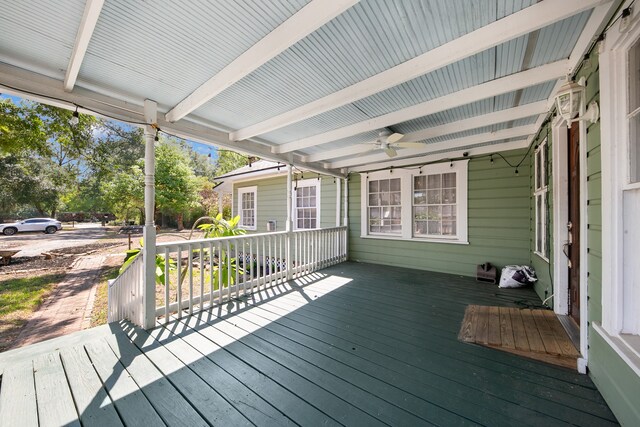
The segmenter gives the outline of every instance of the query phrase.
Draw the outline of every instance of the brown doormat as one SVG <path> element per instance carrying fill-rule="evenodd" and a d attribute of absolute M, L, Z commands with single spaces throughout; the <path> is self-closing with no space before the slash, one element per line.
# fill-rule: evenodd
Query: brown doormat
<path fill-rule="evenodd" d="M 468 305 L 465 314 L 458 337 L 459 341 L 474 343 L 484 346 L 508 352 L 529 358 L 573 369 L 577 369 L 577 360 L 579 354 L 553 311 L 540 309 L 528 309 L 488 306 Z"/>

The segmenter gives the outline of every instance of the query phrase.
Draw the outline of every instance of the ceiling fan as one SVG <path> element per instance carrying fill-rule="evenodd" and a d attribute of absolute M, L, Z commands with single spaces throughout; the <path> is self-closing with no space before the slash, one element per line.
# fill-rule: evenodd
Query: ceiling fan
<path fill-rule="evenodd" d="M 387 129 L 382 129 L 379 133 L 377 140 L 373 142 L 364 143 L 368 145 L 373 145 L 372 149 L 383 149 L 389 158 L 397 156 L 396 148 L 424 147 L 424 144 L 420 142 L 408 141 L 399 142 L 404 136 L 404 134 L 398 133 L 393 133 Z"/>

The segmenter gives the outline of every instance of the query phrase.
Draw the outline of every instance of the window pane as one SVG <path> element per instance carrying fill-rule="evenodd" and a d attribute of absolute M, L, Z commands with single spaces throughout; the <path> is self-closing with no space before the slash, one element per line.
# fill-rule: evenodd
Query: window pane
<path fill-rule="evenodd" d="M 380 205 L 379 196 L 378 194 L 370 194 L 369 197 L 369 206 L 378 206 Z"/>
<path fill-rule="evenodd" d="M 442 187 L 445 188 L 455 188 L 456 186 L 456 173 L 447 173 L 442 175 Z"/>
<path fill-rule="evenodd" d="M 541 154 L 542 150 L 540 150 L 536 152 L 535 157 L 535 188 L 537 189 L 541 188 L 541 166 L 542 168 Z"/>
<path fill-rule="evenodd" d="M 388 192 L 389 190 L 389 180 L 381 180 L 379 185 L 380 189 L 379 191 L 382 192 Z"/>
<path fill-rule="evenodd" d="M 427 203 L 430 204 L 437 204 L 441 203 L 441 190 L 428 190 L 427 193 Z"/>
<path fill-rule="evenodd" d="M 442 199 L 442 203 L 456 203 L 456 189 L 444 189 L 443 192 Z"/>
<path fill-rule="evenodd" d="M 414 194 L 414 205 L 421 205 L 426 203 L 426 192 L 424 191 L 415 191 Z"/>
<path fill-rule="evenodd" d="M 629 169 L 630 182 L 633 183 L 640 182 L 640 114 L 639 114 L 630 119 L 629 151 L 630 171 Z"/>
<path fill-rule="evenodd" d="M 414 210 L 414 219 L 417 220 L 425 220 L 428 218 L 427 215 L 427 207 L 415 207 Z"/>
<path fill-rule="evenodd" d="M 392 192 L 391 195 L 390 204 L 393 205 L 401 205 L 401 193 L 399 192 Z"/>
<path fill-rule="evenodd" d="M 442 221 L 442 234 L 445 235 L 456 235 L 456 221 Z"/>
<path fill-rule="evenodd" d="M 542 252 L 542 195 L 537 195 L 536 198 L 536 251 L 540 253 Z"/>
<path fill-rule="evenodd" d="M 422 176 L 415 176 L 414 179 L 414 190 L 422 190 L 426 189 L 426 176 L 420 175 Z"/>
<path fill-rule="evenodd" d="M 440 221 L 428 221 L 428 225 L 427 229 L 429 235 L 440 235 L 441 233 L 441 225 Z"/>
<path fill-rule="evenodd" d="M 629 51 L 629 114 L 640 107 L 640 40 L 638 40 Z"/>
<path fill-rule="evenodd" d="M 456 206 L 454 205 L 443 205 L 442 208 L 442 218 L 447 220 L 456 219 Z"/>
<path fill-rule="evenodd" d="M 429 220 L 440 220 L 441 218 L 441 206 L 429 206 L 427 215 Z"/>
<path fill-rule="evenodd" d="M 428 175 L 428 179 L 427 183 L 429 189 L 436 189 L 441 188 L 441 175 L 437 174 L 439 175 Z"/>
<path fill-rule="evenodd" d="M 377 180 L 373 181 L 369 181 L 369 191 L 370 193 L 379 191 L 379 187 L 378 182 Z"/>
<path fill-rule="evenodd" d="M 391 179 L 390 182 L 390 191 L 401 191 L 401 180 L 398 178 L 394 179 Z"/>

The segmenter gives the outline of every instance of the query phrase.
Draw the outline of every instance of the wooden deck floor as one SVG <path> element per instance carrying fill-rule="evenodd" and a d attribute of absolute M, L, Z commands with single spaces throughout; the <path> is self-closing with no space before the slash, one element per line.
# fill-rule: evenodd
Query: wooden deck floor
<path fill-rule="evenodd" d="M 517 299 L 540 303 L 531 290 L 505 290 L 456 276 L 364 264 L 344 263 L 319 272 L 300 281 L 254 295 L 250 300 L 236 301 L 211 312 L 185 318 L 147 332 L 123 323 L 61 341 L 28 347 L 0 355 L 0 424 L 5 425 L 202 425 L 474 425 L 616 425 L 616 420 L 588 376 L 487 348 L 459 342 L 456 338 L 467 304 L 513 306 Z"/>

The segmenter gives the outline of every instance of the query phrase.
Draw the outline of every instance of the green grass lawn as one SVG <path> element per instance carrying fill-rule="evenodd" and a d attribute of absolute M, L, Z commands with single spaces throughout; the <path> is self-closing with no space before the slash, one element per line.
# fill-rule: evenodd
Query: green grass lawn
<path fill-rule="evenodd" d="M 18 335 L 21 328 L 28 320 L 31 315 L 42 303 L 44 299 L 58 282 L 63 278 L 64 273 L 59 273 L 33 277 L 13 278 L 4 280 L 0 280 L 0 351 L 4 350 L 10 346 L 12 342 Z"/>

